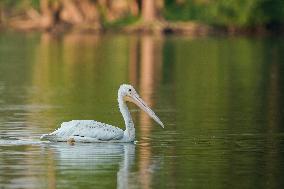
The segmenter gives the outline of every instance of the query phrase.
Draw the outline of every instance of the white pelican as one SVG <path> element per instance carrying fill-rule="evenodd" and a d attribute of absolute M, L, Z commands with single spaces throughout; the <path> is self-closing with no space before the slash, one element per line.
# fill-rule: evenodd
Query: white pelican
<path fill-rule="evenodd" d="M 163 124 L 160 120 L 155 114 L 146 104 L 139 96 L 135 90 L 131 85 L 122 84 L 118 91 L 118 100 L 119 108 L 121 112 L 124 119 L 126 129 L 124 131 L 120 128 L 96 121 L 92 120 L 74 120 L 67 122 L 63 122 L 60 128 L 49 134 L 45 134 L 41 136 L 41 139 L 46 140 L 60 142 L 68 141 L 71 142 L 133 142 L 135 139 L 135 131 L 134 124 L 129 111 L 125 102 L 128 101 L 135 103 L 159 124 L 164 128 Z"/>

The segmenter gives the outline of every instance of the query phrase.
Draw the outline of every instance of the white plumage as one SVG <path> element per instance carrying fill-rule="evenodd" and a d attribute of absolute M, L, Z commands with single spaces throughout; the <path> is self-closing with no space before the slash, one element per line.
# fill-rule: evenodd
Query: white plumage
<path fill-rule="evenodd" d="M 77 142 L 133 142 L 135 138 L 135 130 L 133 122 L 129 111 L 126 105 L 125 101 L 129 101 L 135 103 L 147 113 L 151 117 L 163 127 L 164 127 L 163 123 L 160 120 L 155 114 L 138 95 L 133 87 L 130 85 L 122 84 L 118 91 L 118 98 L 119 108 L 123 116 L 126 128 L 125 131 L 117 127 L 107 124 L 92 120 L 74 120 L 67 122 L 63 122 L 60 128 L 49 134 L 45 134 L 41 136 L 41 139 L 46 140 L 60 142 L 68 141 Z"/>
<path fill-rule="evenodd" d="M 42 139 L 47 139 L 47 140 L 60 142 L 67 141 L 71 139 L 75 139 L 73 140 L 79 142 L 98 142 L 114 140 L 120 140 L 123 138 L 124 132 L 122 129 L 103 123 L 92 120 L 73 120 L 71 121 L 62 123 L 60 128 L 49 134 L 41 136 Z"/>

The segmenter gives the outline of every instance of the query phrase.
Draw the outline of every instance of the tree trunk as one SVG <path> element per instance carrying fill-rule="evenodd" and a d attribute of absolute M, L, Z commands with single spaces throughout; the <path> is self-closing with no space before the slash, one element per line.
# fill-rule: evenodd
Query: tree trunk
<path fill-rule="evenodd" d="M 157 16 L 157 12 L 156 1 L 154 0 L 142 0 L 142 19 L 146 22 L 152 22 L 156 20 Z"/>
<path fill-rule="evenodd" d="M 51 28 L 52 27 L 59 21 L 59 17 L 58 15 L 60 11 L 60 3 L 58 2 L 53 2 L 50 0 L 41 0 L 40 2 L 41 16 L 42 14 L 41 23 L 41 27 L 47 29 Z"/>

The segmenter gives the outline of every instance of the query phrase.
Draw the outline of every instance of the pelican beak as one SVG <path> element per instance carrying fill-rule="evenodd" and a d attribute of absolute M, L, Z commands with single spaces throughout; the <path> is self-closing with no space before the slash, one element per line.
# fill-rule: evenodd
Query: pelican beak
<path fill-rule="evenodd" d="M 134 103 L 150 116 L 152 118 L 163 128 L 164 128 L 164 125 L 151 109 L 149 107 L 137 94 L 134 94 L 130 96 L 126 96 L 126 100 Z"/>

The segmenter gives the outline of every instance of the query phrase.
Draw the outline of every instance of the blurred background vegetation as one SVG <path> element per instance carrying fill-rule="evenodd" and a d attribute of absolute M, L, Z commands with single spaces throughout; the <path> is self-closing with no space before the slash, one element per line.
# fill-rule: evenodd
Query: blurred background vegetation
<path fill-rule="evenodd" d="M 48 29 L 52 28 L 56 25 L 64 25 L 64 29 L 76 26 L 82 29 L 100 31 L 104 29 L 114 28 L 127 26 L 139 23 L 155 23 L 158 21 L 162 23 L 173 23 L 180 22 L 185 23 L 189 22 L 206 25 L 215 28 L 223 28 L 228 31 L 244 31 L 248 30 L 259 31 L 275 31 L 282 32 L 284 23 L 284 0 L 157 0 L 155 1 L 149 0 L 58 0 L 0 0 L 0 26 L 12 27 L 20 29 Z M 143 27 L 149 27 L 149 25 L 143 25 Z"/>
<path fill-rule="evenodd" d="M 260 26 L 272 24 L 283 24 L 284 14 L 284 0 L 178 0 L 174 1 L 170 0 L 165 0 L 165 5 L 164 14 L 166 19 L 175 20 L 195 20 L 206 23 L 215 25 L 228 26 L 244 27 L 251 26 Z"/>

